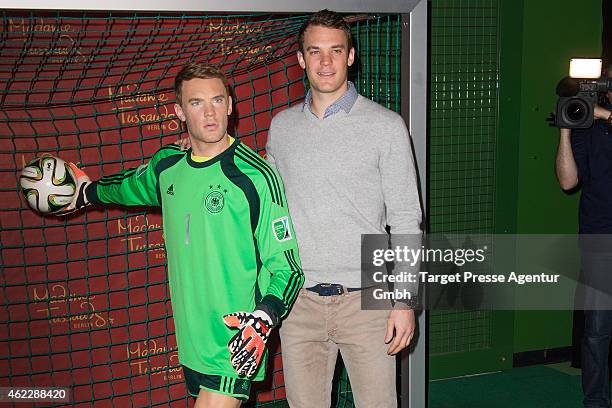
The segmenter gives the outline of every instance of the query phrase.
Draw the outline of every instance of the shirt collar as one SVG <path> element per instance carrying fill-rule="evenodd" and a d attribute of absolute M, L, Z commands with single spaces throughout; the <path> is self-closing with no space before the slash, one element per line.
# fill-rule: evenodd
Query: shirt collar
<path fill-rule="evenodd" d="M 348 88 L 337 100 L 327 107 L 324 113 L 324 119 L 337 113 L 342 110 L 348 114 L 352 108 L 357 100 L 358 94 L 356 88 L 352 82 L 348 80 Z M 312 111 L 311 107 L 312 97 L 312 93 L 310 89 L 306 94 L 305 100 L 302 107 L 302 112 L 307 106 L 311 113 Z"/>

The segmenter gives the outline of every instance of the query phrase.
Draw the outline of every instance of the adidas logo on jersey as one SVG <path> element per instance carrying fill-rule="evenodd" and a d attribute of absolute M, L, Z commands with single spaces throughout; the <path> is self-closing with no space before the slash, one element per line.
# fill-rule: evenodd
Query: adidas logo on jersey
<path fill-rule="evenodd" d="M 171 184 L 167 190 L 166 192 L 168 195 L 172 195 L 173 197 L 174 193 L 173 184 Z"/>

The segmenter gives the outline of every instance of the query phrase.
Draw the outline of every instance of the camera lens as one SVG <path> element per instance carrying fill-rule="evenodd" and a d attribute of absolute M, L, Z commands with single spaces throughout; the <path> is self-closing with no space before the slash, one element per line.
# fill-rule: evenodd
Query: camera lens
<path fill-rule="evenodd" d="M 572 123 L 576 123 L 584 121 L 589 110 L 584 101 L 577 99 L 572 99 L 565 107 L 563 112 L 565 117 L 568 122 Z"/>

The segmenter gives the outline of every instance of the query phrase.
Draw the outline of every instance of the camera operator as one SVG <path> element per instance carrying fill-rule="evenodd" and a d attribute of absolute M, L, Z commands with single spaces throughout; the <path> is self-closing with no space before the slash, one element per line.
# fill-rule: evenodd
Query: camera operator
<path fill-rule="evenodd" d="M 581 272 L 585 282 L 584 303 L 579 307 L 585 311 L 585 320 L 581 354 L 582 364 L 582 383 L 584 395 L 584 407 L 593 408 L 610 407 L 610 384 L 608 364 L 610 342 L 612 337 L 612 308 L 609 300 L 612 293 L 612 247 L 610 239 L 603 235 L 594 236 L 590 234 L 612 234 L 612 91 L 608 91 L 600 102 L 594 109 L 594 122 L 592 127 L 585 129 L 571 129 L 560 128 L 560 136 L 556 159 L 556 174 L 560 185 L 564 190 L 581 189 L 579 212 L 579 228 L 581 247 Z M 612 78 L 612 63 L 607 70 L 607 76 Z"/>

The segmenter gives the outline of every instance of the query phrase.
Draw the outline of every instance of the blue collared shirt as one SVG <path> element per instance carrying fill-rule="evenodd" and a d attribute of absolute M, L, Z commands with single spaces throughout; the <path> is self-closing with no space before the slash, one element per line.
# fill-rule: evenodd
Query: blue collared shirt
<path fill-rule="evenodd" d="M 348 81 L 348 89 L 337 100 L 327 107 L 324 113 L 323 118 L 324 119 L 337 113 L 342 110 L 343 112 L 349 113 L 356 101 L 358 97 L 358 93 L 354 84 L 350 81 Z M 312 93 L 310 89 L 306 96 L 302 108 L 302 112 L 307 106 L 311 113 L 312 111 L 311 107 L 312 97 Z"/>

